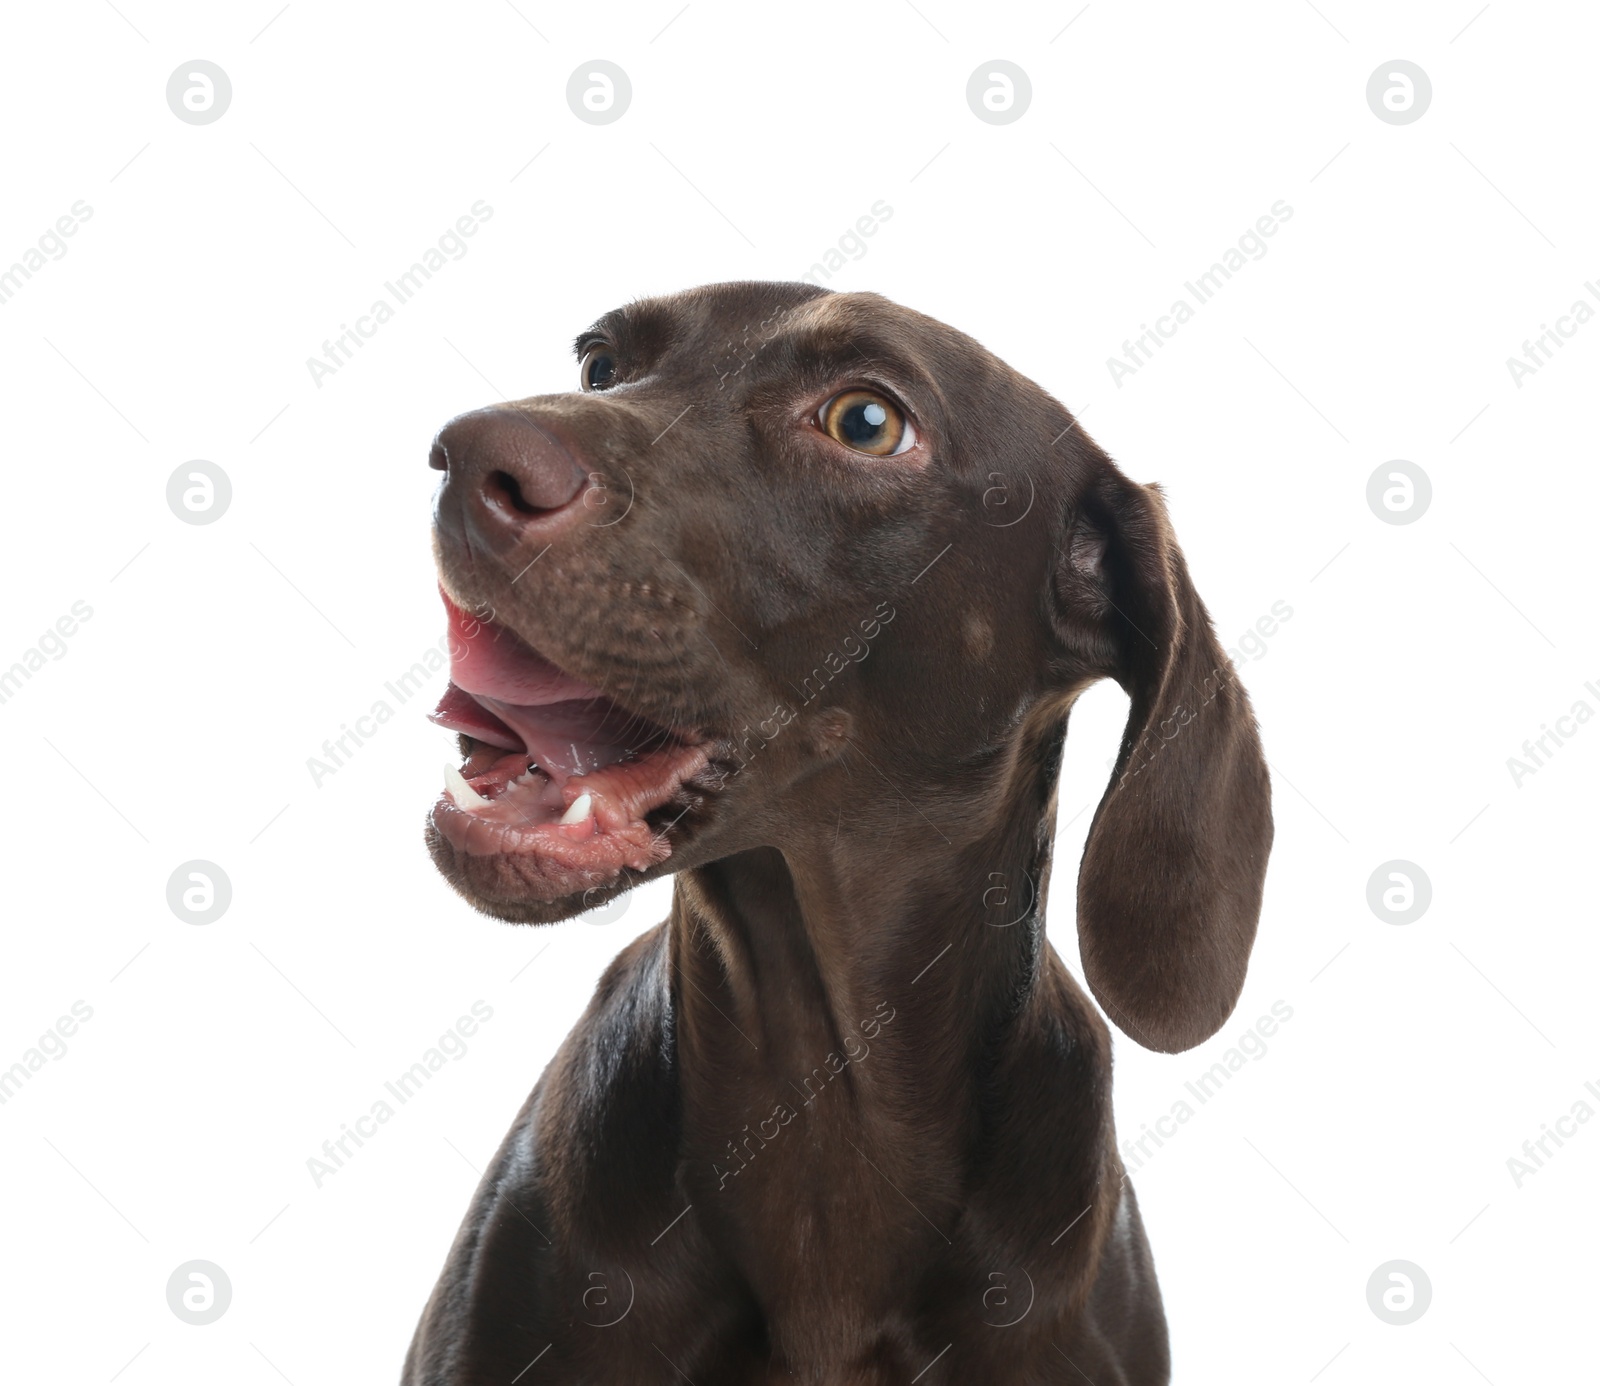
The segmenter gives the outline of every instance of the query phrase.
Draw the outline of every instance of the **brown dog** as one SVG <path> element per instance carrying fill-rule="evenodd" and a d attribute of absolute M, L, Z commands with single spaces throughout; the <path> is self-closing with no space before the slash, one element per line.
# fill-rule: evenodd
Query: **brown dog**
<path fill-rule="evenodd" d="M 1097 678 L 1115 678 L 1132 700 L 1126 735 L 1078 872 L 1078 927 L 1085 978 L 1111 1019 L 1143 1046 L 1177 1052 L 1214 1034 L 1236 1003 L 1253 940 L 1271 834 L 1268 781 L 1250 709 L 1189 578 L 1157 492 L 1125 479 L 1055 400 L 960 333 L 881 298 L 789 284 L 735 283 L 629 305 L 579 336 L 582 392 L 503 404 L 455 419 L 436 440 L 438 570 L 458 640 L 452 685 L 435 719 L 461 733 L 466 760 L 433 810 L 427 839 L 440 870 L 480 910 L 517 923 L 563 920 L 657 875 L 678 873 L 670 919 L 626 948 L 537 1086 L 488 1171 L 420 1323 L 403 1375 L 412 1386 L 561 1383 L 1161 1383 L 1169 1377 L 1165 1326 L 1148 1247 L 1113 1139 L 1108 1030 L 1045 938 L 1044 917 L 1063 738 L 1074 698 Z"/>

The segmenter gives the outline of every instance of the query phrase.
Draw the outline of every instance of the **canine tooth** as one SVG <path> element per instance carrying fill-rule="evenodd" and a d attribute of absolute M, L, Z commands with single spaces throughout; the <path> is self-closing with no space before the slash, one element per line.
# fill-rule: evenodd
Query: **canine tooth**
<path fill-rule="evenodd" d="M 458 808 L 468 811 L 487 805 L 490 801 L 477 793 L 454 765 L 446 763 L 444 767 L 445 788 Z"/>
<path fill-rule="evenodd" d="M 583 823 L 590 815 L 592 803 L 592 796 L 585 791 L 571 805 L 559 820 L 561 825 L 571 825 Z"/>

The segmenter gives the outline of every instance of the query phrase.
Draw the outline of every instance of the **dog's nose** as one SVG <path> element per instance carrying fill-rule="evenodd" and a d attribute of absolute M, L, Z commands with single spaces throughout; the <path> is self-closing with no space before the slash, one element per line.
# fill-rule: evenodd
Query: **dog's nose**
<path fill-rule="evenodd" d="M 457 417 L 440 432 L 433 445 L 428 465 L 447 474 L 439 497 L 440 518 L 453 511 L 498 548 L 535 540 L 547 540 L 576 518 L 587 475 L 563 441 L 526 411 L 496 406 Z"/>

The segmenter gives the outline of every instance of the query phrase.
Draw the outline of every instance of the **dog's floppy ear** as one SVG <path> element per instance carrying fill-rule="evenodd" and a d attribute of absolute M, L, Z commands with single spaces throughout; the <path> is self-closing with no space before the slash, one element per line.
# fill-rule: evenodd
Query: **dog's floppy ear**
<path fill-rule="evenodd" d="M 1080 497 L 1068 517 L 1055 577 L 1058 619 L 1068 646 L 1089 674 L 1113 676 L 1131 698 L 1131 709 L 1115 769 L 1090 829 L 1078 879 L 1078 932 L 1086 980 L 1109 1016 L 1131 1037 L 1149 1048 L 1171 1053 L 1192 1047 L 1216 1032 L 1238 1001 L 1257 925 L 1272 828 L 1268 774 L 1247 695 L 1219 644 L 1173 537 L 1159 490 L 1134 484 L 1109 467 Z"/>

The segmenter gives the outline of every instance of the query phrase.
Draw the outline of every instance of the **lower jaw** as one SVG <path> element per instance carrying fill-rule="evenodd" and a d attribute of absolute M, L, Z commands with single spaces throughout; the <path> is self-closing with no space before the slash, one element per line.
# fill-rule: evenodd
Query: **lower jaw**
<path fill-rule="evenodd" d="M 655 828 L 646 819 L 680 798 L 684 784 L 705 766 L 711 751 L 707 746 L 669 746 L 655 751 L 639 760 L 619 763 L 567 781 L 555 792 L 550 785 L 524 784 L 514 794 L 501 785 L 501 795 L 475 810 L 458 805 L 448 790 L 436 801 L 430 814 L 431 844 L 443 870 L 473 901 L 498 913 L 515 913 L 519 906 L 545 904 L 575 896 L 585 896 L 584 906 L 601 903 L 627 872 L 642 874 L 670 858 L 672 816 Z M 549 805 L 553 791 L 569 805 L 585 794 L 593 804 L 590 817 L 577 823 L 561 823 Z M 519 795 L 529 811 L 518 812 Z"/>

